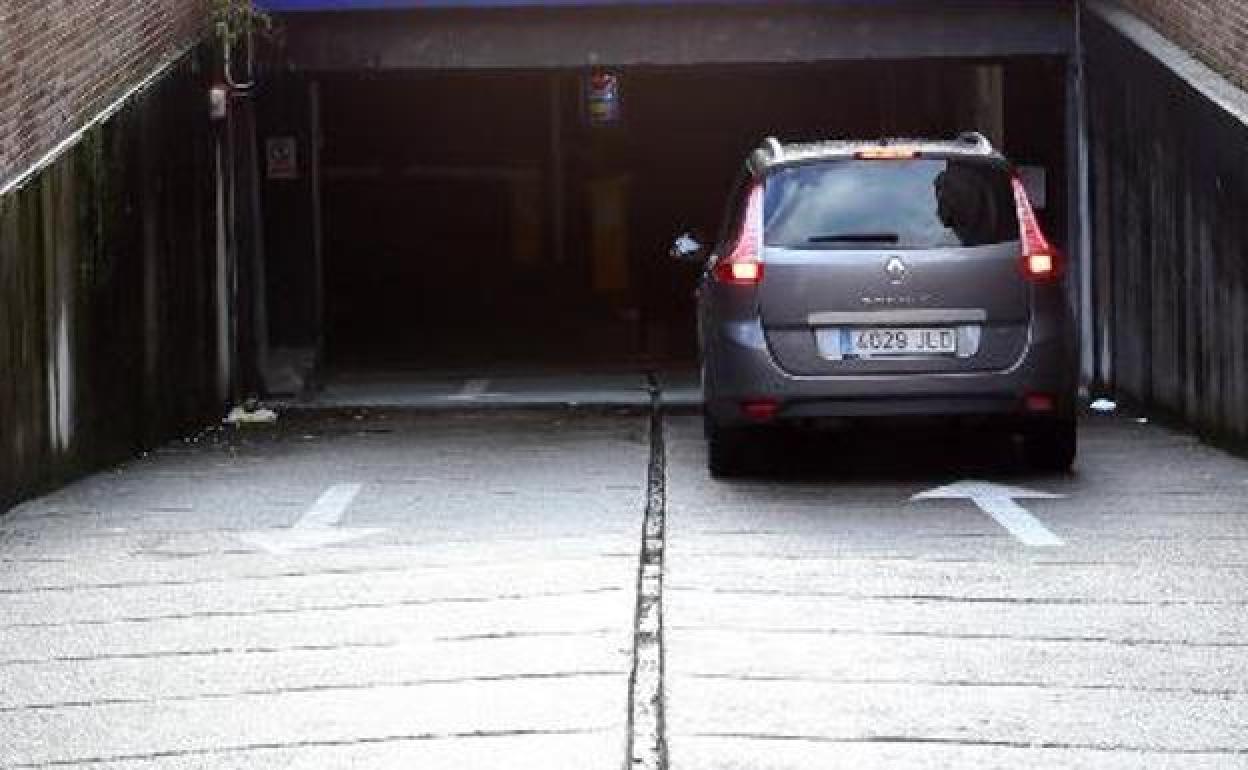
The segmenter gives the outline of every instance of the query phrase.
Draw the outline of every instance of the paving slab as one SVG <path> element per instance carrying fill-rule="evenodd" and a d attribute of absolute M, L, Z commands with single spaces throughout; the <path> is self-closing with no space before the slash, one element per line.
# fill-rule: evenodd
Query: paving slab
<path fill-rule="evenodd" d="M 568 412 L 414 413 L 352 410 L 284 414 L 276 425 L 207 431 L 23 505 L 0 520 L 0 767 L 483 767 L 542 757 L 542 767 L 617 768 L 625 757 L 636 588 L 649 451 L 648 421 L 634 412 L 585 414 Z"/>
<path fill-rule="evenodd" d="M 813 767 L 884 768 L 902 767 L 917 770 L 946 770 L 968 768 L 979 770 L 1016 770 L 1021 767 L 1058 768 L 1065 770 L 1185 770 L 1222 770 L 1242 766 L 1243 756 L 1221 752 L 1168 754 L 1093 748 L 983 745 L 953 741 L 900 742 L 888 739 L 849 741 L 720 737 L 689 737 L 672 748 L 672 765 L 692 770 L 796 770 Z"/>
<path fill-rule="evenodd" d="M 622 756 L 626 750 L 620 742 L 618 730 L 550 735 L 534 734 L 516 734 L 457 736 L 392 736 L 387 739 L 312 743 L 291 747 L 246 747 L 197 753 L 185 752 L 136 760 L 103 761 L 90 766 L 102 770 L 270 770 L 277 767 L 286 770 L 358 770 L 365 768 L 451 768 L 457 770 L 496 770 L 501 767 L 543 768 L 547 770 L 576 770 L 587 767 L 607 767 L 600 758 Z"/>
<path fill-rule="evenodd" d="M 668 739 L 673 770 L 709 768 L 1164 767 L 1238 767 L 1248 760 L 1248 677 L 1248 463 L 1175 432 L 1125 419 L 1093 419 L 1084 426 L 1079 465 L 1075 474 L 1038 474 L 1025 469 L 1010 438 L 986 433 L 903 429 L 792 438 L 774 445 L 771 467 L 751 478 L 723 482 L 708 477 L 699 419 L 668 420 L 669 477 L 664 615 Z M 1062 545 L 1032 548 L 971 499 L 915 500 L 922 492 L 970 479 L 1054 496 L 1016 502 Z"/>

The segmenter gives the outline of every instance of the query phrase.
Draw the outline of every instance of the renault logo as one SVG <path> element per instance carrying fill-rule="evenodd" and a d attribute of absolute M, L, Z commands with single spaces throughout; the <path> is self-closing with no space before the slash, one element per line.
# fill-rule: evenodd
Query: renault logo
<path fill-rule="evenodd" d="M 889 260 L 884 268 L 891 284 L 895 285 L 899 285 L 903 283 L 906 277 L 908 269 L 905 264 L 900 258 L 894 257 Z"/>

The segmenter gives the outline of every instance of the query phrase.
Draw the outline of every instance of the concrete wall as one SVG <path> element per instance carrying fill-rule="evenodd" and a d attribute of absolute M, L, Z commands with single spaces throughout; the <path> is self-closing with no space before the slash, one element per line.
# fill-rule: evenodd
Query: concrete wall
<path fill-rule="evenodd" d="M 487 10 L 473 9 L 356 14 L 326 13 L 289 14 L 281 18 L 285 30 L 284 65 L 293 70 L 328 72 L 465 69 L 576 69 L 594 66 L 666 66 L 801 63 L 805 62 L 1064 55 L 1074 48 L 1070 0 L 1030 0 L 1023 2 L 968 0 L 949 4 L 882 2 L 828 6 L 812 3 L 646 7 Z"/>
<path fill-rule="evenodd" d="M 1095 277 L 1097 371 L 1103 383 L 1130 398 L 1182 419 L 1211 437 L 1241 442 L 1248 439 L 1248 226 L 1248 97 L 1178 51 L 1130 16 L 1109 10 L 1087 14 L 1085 29 L 1091 132 L 1092 226 Z"/>
<path fill-rule="evenodd" d="M 0 4 L 0 189 L 70 134 L 79 129 L 136 82 L 173 57 L 180 55 L 204 30 L 209 0 L 3 0 Z"/>
<path fill-rule="evenodd" d="M 189 58 L 21 188 L 0 198 L 0 511 L 17 499 L 81 471 L 125 458 L 163 439 L 202 424 L 207 415 L 216 415 L 222 402 L 217 373 L 214 140 L 204 107 L 205 82 Z"/>
<path fill-rule="evenodd" d="M 1242 87 L 1248 87 L 1248 0 L 1123 0 L 1124 5 L 1146 20 L 1162 34 L 1189 51 Z"/>

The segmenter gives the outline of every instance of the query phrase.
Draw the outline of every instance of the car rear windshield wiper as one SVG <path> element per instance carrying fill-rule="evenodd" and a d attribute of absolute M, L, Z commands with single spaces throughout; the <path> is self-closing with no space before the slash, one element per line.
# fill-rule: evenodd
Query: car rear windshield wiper
<path fill-rule="evenodd" d="M 893 233 L 849 233 L 845 234 L 837 234 L 813 236 L 807 240 L 811 243 L 835 243 L 839 242 L 854 243 L 896 243 L 900 242 L 900 235 Z"/>

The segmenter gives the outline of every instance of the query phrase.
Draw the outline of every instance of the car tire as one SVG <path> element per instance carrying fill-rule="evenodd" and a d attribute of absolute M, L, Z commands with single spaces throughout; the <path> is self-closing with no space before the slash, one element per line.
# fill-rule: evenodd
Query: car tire
<path fill-rule="evenodd" d="M 1023 441 L 1024 455 L 1029 466 L 1037 470 L 1052 472 L 1067 472 L 1071 470 L 1077 454 L 1077 425 L 1072 418 L 1029 428 L 1024 434 Z"/>
<path fill-rule="evenodd" d="M 735 430 L 720 427 L 708 420 L 706 424 L 708 459 L 708 469 L 712 478 L 723 479 L 737 478 L 749 473 L 753 466 L 751 448 L 748 432 L 739 429 Z"/>

